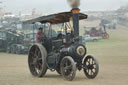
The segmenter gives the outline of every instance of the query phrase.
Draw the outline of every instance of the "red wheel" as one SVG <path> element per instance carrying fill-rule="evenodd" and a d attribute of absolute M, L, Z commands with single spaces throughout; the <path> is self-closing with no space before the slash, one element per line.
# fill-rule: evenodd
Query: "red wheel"
<path fill-rule="evenodd" d="M 107 34 L 103 34 L 103 39 L 108 39 L 109 38 L 109 34 L 105 33 Z"/>

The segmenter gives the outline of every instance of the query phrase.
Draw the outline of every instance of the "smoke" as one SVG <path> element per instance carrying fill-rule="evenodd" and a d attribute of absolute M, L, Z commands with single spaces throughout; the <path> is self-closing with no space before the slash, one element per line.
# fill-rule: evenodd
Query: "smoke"
<path fill-rule="evenodd" d="M 67 0 L 69 4 L 72 8 L 78 8 L 80 5 L 80 0 Z"/>

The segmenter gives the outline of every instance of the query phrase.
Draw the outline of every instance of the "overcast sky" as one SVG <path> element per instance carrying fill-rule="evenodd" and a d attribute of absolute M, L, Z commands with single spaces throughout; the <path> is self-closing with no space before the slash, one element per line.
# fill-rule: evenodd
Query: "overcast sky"
<path fill-rule="evenodd" d="M 3 1 L 3 5 L 7 11 L 10 11 L 14 13 L 18 13 L 19 11 L 27 13 L 30 13 L 33 8 L 36 8 L 37 12 L 40 13 L 50 13 L 62 11 L 66 11 L 70 10 L 70 8 L 67 3 L 67 0 L 0 0 L 1 1 Z M 101 11 L 108 10 L 106 11 L 118 9 L 119 7 L 123 5 L 128 4 L 128 0 L 81 0 L 81 4 L 80 9 L 83 11 Z"/>

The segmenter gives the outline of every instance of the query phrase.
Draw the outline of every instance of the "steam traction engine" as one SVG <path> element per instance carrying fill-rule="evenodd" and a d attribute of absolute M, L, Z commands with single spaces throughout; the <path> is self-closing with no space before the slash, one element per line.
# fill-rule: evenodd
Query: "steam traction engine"
<path fill-rule="evenodd" d="M 67 33 L 67 28 L 68 27 L 64 28 L 65 32 L 65 36 L 64 34 L 63 37 L 59 38 L 51 37 L 52 38 L 43 39 L 41 43 L 37 43 L 32 46 L 29 51 L 28 58 L 29 69 L 33 76 L 38 77 L 43 77 L 46 73 L 48 68 L 49 69 L 52 71 L 54 71 L 56 70 L 58 74 L 62 75 L 64 79 L 71 81 L 72 80 L 75 78 L 76 70 L 78 69 L 79 71 L 83 69 L 85 75 L 90 79 L 92 79 L 96 77 L 98 73 L 99 69 L 98 63 L 96 59 L 92 56 L 89 56 L 91 55 L 85 57 L 86 53 L 86 49 L 85 45 L 81 42 L 82 40 L 82 39 L 79 35 L 79 20 L 88 18 L 87 17 L 87 15 L 80 13 L 79 14 L 80 10 L 78 8 L 74 8 L 70 11 L 72 12 L 66 12 L 50 15 L 41 17 L 31 20 L 25 21 L 24 23 L 30 24 L 34 24 L 35 22 L 39 22 L 43 24 L 49 23 L 51 24 L 55 24 L 66 23 L 70 21 L 70 18 L 72 18 L 73 24 L 73 30 L 69 33 Z M 53 34 L 51 33 L 53 32 L 49 32 L 49 35 Z M 49 29 L 51 29 L 51 25 L 50 24 Z"/>

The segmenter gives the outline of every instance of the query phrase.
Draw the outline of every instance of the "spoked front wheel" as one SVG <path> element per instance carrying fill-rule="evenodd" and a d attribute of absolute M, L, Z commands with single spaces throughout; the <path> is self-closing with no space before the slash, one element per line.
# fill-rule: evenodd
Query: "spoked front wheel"
<path fill-rule="evenodd" d="M 61 74 L 66 80 L 71 81 L 75 78 L 76 72 L 76 65 L 73 59 L 71 59 L 73 58 L 68 56 L 66 57 L 65 57 L 62 59 L 60 69 L 61 67 Z"/>
<path fill-rule="evenodd" d="M 38 77 L 43 77 L 45 74 L 47 70 L 46 60 L 47 52 L 43 45 L 37 43 L 35 44 L 30 48 L 28 57 L 28 61 L 30 72 L 31 72 L 33 76 Z"/>
<path fill-rule="evenodd" d="M 90 79 L 92 79 L 96 77 L 98 73 L 99 69 L 98 61 L 92 56 L 91 57 L 90 55 L 86 57 L 83 64 L 84 67 L 83 68 L 85 75 Z"/>

